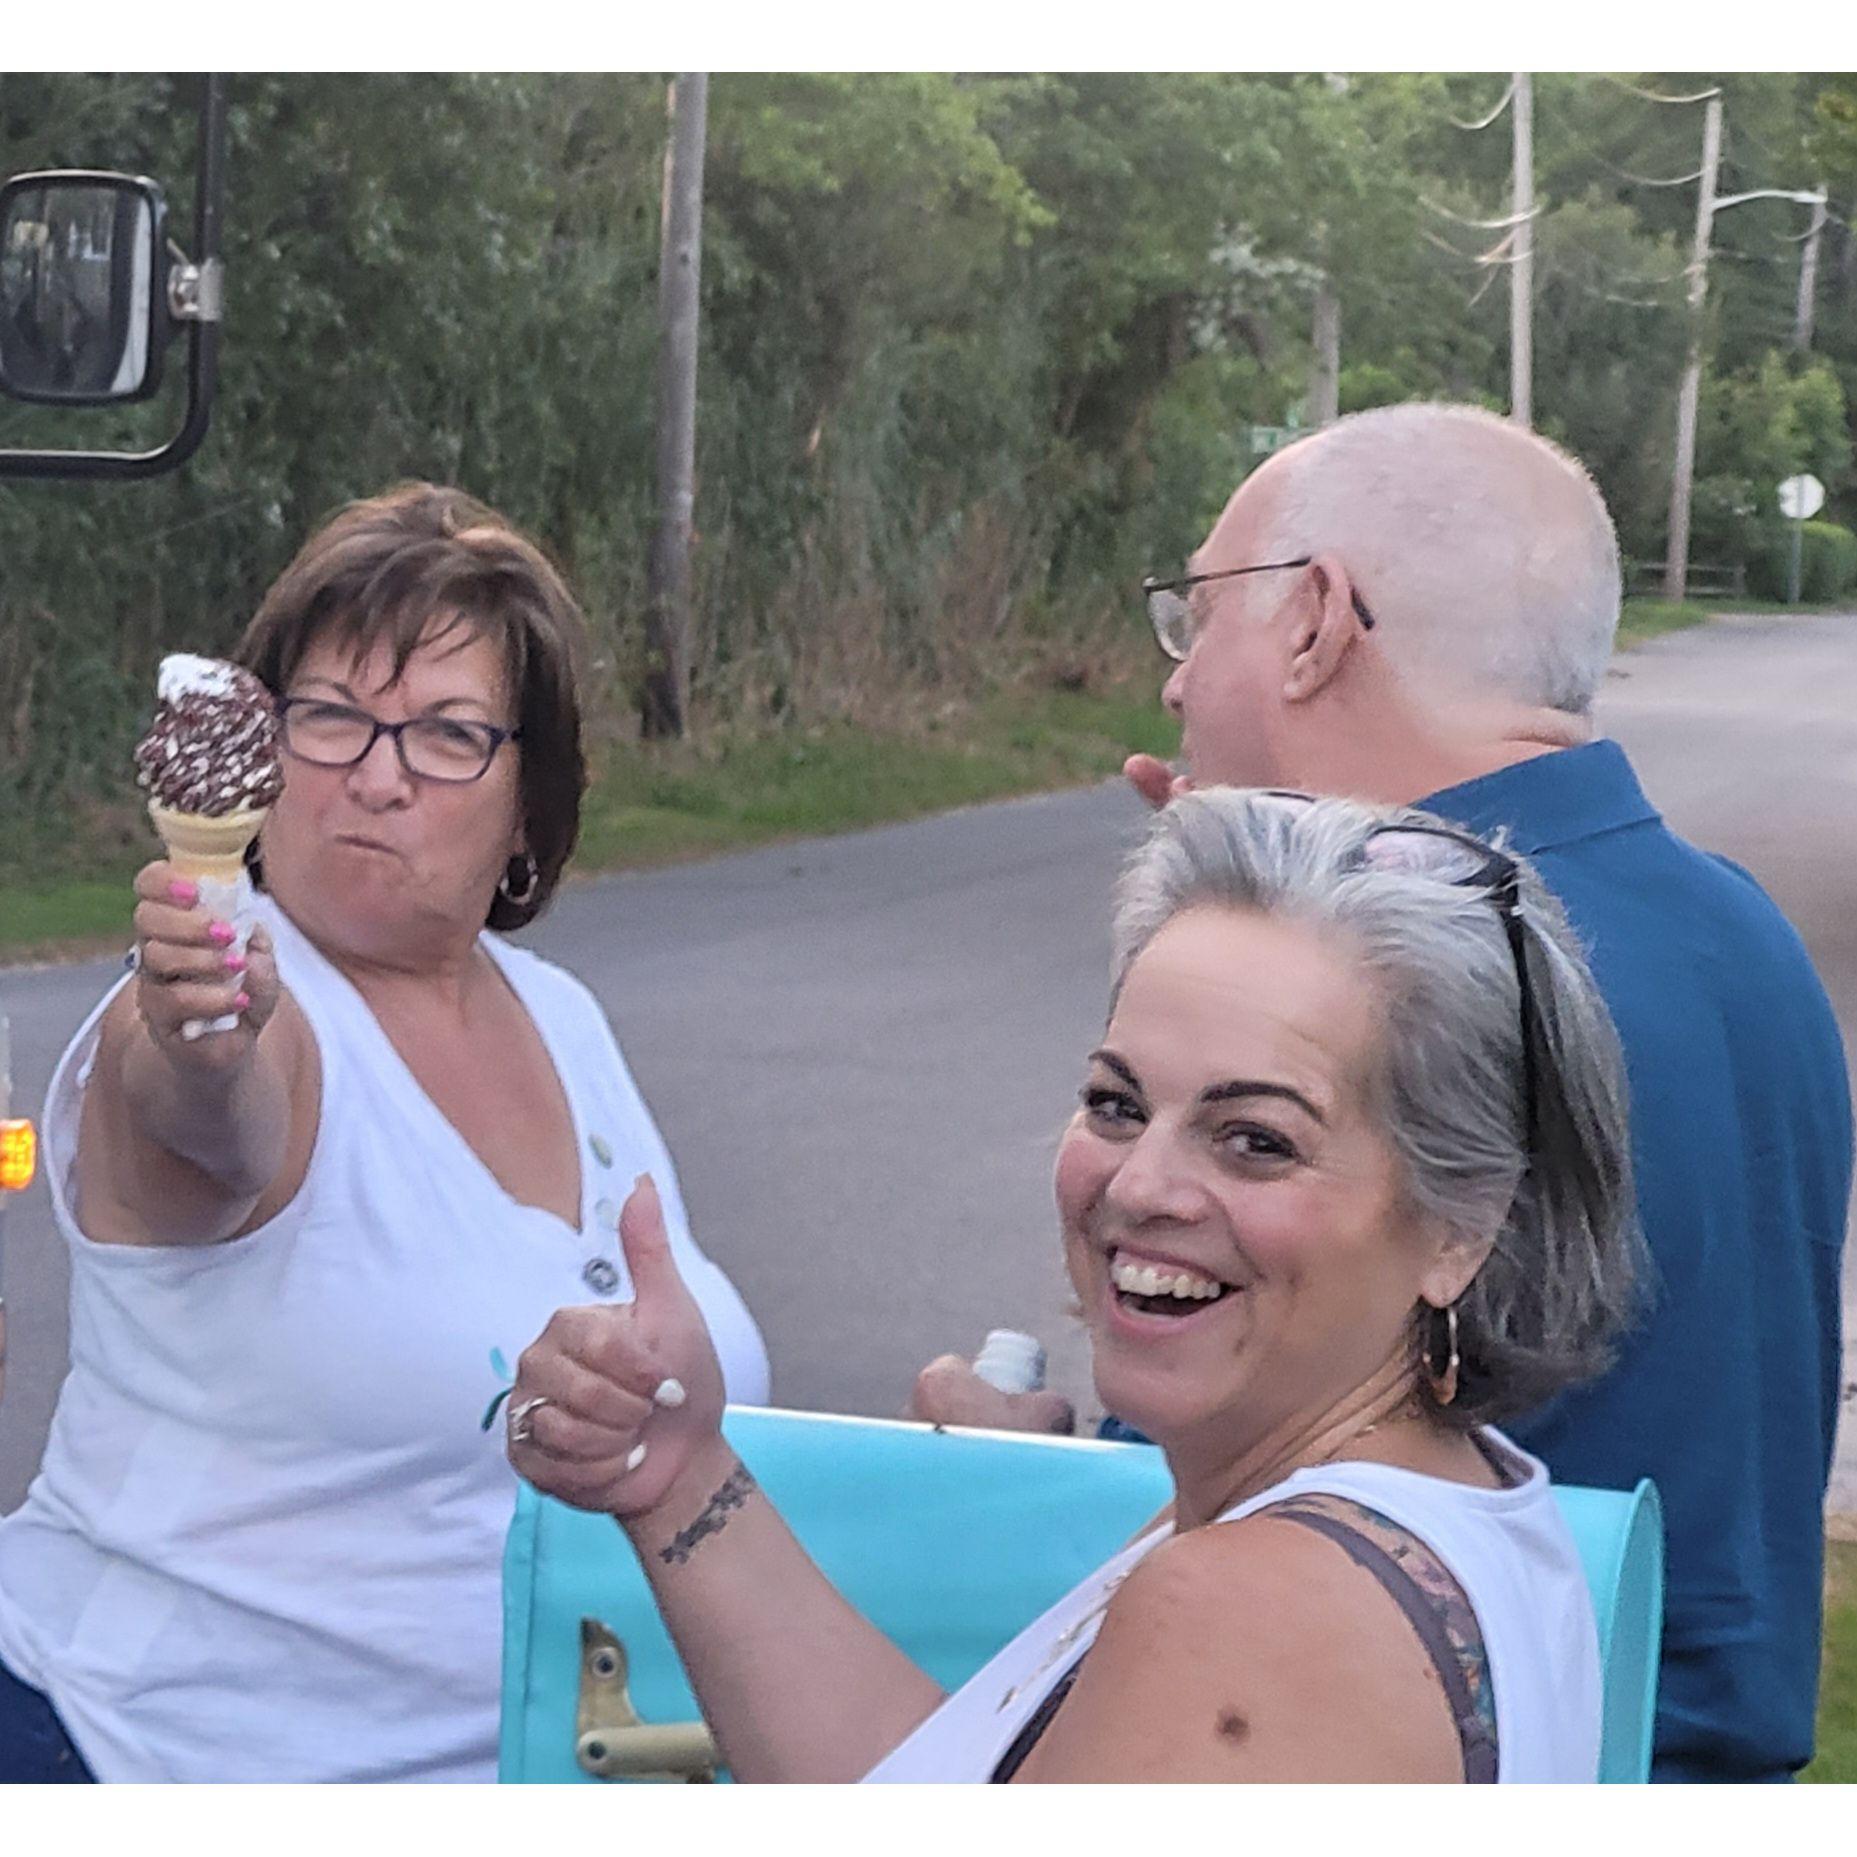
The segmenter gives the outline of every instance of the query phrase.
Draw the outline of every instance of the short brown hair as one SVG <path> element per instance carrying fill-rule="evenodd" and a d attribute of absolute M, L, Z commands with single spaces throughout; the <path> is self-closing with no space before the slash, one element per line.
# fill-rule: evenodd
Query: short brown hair
<path fill-rule="evenodd" d="M 347 505 L 314 533 L 266 593 L 234 656 L 281 696 L 312 643 L 328 635 L 362 653 L 388 643 L 397 680 L 436 616 L 448 615 L 439 637 L 460 624 L 500 645 L 519 729 L 521 807 L 528 847 L 540 874 L 532 897 L 517 905 L 499 890 L 490 904 L 486 926 L 501 931 L 525 926 L 547 905 L 576 841 L 586 774 L 581 748 L 576 671 L 587 624 L 570 590 L 540 548 L 489 507 L 457 489 L 415 481 Z"/>

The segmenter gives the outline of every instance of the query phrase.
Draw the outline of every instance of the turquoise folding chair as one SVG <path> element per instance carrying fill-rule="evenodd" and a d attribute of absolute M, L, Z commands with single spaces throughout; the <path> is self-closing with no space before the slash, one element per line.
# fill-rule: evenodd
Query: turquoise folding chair
<path fill-rule="evenodd" d="M 847 1598 L 947 1689 L 963 1683 L 1014 1635 L 1133 1537 L 1172 1494 L 1164 1463 L 1154 1448 L 751 1408 L 730 1408 L 725 1432 L 817 1562 Z M 542 1498 L 523 1487 L 506 1547 L 504 1660 L 499 1777 L 509 1783 L 716 1776 L 714 1751 L 640 1568 L 613 1523 Z M 1601 1780 L 1634 1782 L 1647 1778 L 1662 1609 L 1662 1528 L 1656 1492 L 1647 1481 L 1631 1493 L 1559 1489 L 1592 1586 L 1605 1670 Z"/>

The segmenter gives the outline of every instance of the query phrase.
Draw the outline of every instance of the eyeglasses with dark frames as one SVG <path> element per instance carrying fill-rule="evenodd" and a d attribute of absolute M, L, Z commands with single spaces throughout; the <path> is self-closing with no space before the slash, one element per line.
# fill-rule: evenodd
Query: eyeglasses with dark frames
<path fill-rule="evenodd" d="M 1307 555 L 1290 560 L 1258 564 L 1185 576 L 1164 582 L 1150 577 L 1141 583 L 1146 612 L 1162 650 L 1175 662 L 1184 662 L 1192 648 L 1195 626 L 1190 602 L 1183 596 L 1186 590 L 1206 583 L 1258 573 L 1296 569 L 1310 566 L 1315 558 Z M 1350 601 L 1365 630 L 1374 628 L 1376 621 L 1356 589 Z"/>
<path fill-rule="evenodd" d="M 522 731 L 464 717 L 420 716 L 392 724 L 352 706 L 312 697 L 286 697 L 277 704 L 285 749 L 297 759 L 322 767 L 345 768 L 362 762 L 382 734 L 391 737 L 402 769 L 412 778 L 462 785 L 482 778 L 504 743 L 521 740 Z"/>

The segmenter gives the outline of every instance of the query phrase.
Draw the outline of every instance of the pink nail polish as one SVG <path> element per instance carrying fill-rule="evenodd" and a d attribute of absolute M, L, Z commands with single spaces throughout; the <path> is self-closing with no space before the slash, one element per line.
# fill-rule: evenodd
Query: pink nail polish
<path fill-rule="evenodd" d="M 235 941 L 236 933 L 230 924 L 223 921 L 215 920 L 209 924 L 208 931 L 210 939 L 223 946 Z"/>
<path fill-rule="evenodd" d="M 172 901 L 184 907 L 192 907 L 198 900 L 198 889 L 194 883 L 184 880 L 173 880 L 169 886 L 169 894 Z"/>
<path fill-rule="evenodd" d="M 234 1004 L 235 1009 L 242 1010 L 249 1008 L 251 1003 L 249 995 L 242 991 L 235 997 Z"/>
<path fill-rule="evenodd" d="M 228 951 L 223 958 L 223 964 L 226 970 L 236 972 L 243 970 L 247 964 L 245 956 L 235 951 Z"/>

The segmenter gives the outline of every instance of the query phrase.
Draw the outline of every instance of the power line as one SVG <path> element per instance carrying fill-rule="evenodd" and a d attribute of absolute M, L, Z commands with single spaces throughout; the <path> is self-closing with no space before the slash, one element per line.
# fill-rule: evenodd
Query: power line
<path fill-rule="evenodd" d="M 1498 270 L 1492 269 L 1468 300 L 1466 304 L 1466 310 L 1474 309 L 1499 275 Z"/>
<path fill-rule="evenodd" d="M 1535 207 L 1498 219 L 1476 219 L 1463 216 L 1441 205 L 1424 195 L 1419 195 L 1421 203 L 1440 216 L 1471 229 L 1496 231 L 1512 229 L 1537 217 L 1540 208 Z"/>
<path fill-rule="evenodd" d="M 1673 96 L 1653 92 L 1609 73 L 1600 73 L 1605 79 L 1630 93 L 1655 103 L 1669 105 L 1690 105 L 1707 101 L 1723 96 L 1719 86 L 1686 96 Z"/>
<path fill-rule="evenodd" d="M 1575 286 L 1584 294 L 1599 300 L 1620 305 L 1649 309 L 1667 309 L 1674 306 L 1668 298 L 1643 298 L 1629 297 L 1581 283 Z"/>
<path fill-rule="evenodd" d="M 1515 253 L 1505 256 L 1505 251 L 1513 242 L 1513 231 L 1485 252 L 1477 254 L 1465 252 L 1448 241 L 1424 228 L 1420 228 L 1420 235 L 1430 243 L 1465 263 L 1480 267 L 1505 265 L 1520 261 L 1521 254 Z"/>
<path fill-rule="evenodd" d="M 1475 264 L 1479 262 L 1478 256 L 1461 250 L 1449 241 L 1425 227 L 1419 227 L 1418 231 L 1421 238 L 1428 243 L 1465 263 Z"/>
<path fill-rule="evenodd" d="M 1664 179 L 1641 176 L 1620 168 L 1600 157 L 1605 166 L 1621 178 L 1635 185 L 1656 188 L 1670 188 L 1690 185 L 1701 179 L 1703 170 L 1699 169 L 1681 176 Z"/>
<path fill-rule="evenodd" d="M 1502 114 L 1514 98 L 1516 88 L 1513 78 L 1499 101 L 1487 115 L 1475 122 L 1463 122 L 1451 117 L 1446 118 L 1453 126 L 1465 132 L 1474 133 L 1491 126 Z"/>

